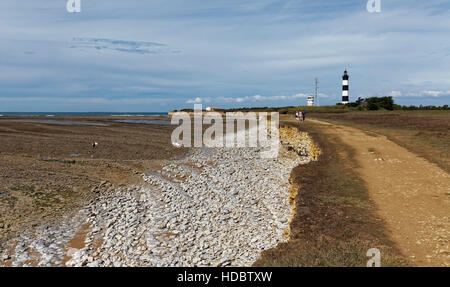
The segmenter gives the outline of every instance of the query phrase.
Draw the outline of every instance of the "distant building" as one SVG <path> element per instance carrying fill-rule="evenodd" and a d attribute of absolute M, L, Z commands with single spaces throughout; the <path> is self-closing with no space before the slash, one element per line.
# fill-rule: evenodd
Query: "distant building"
<path fill-rule="evenodd" d="M 218 108 L 219 107 L 206 107 L 206 111 L 216 111 Z"/>
<path fill-rule="evenodd" d="M 307 97 L 307 106 L 314 106 L 314 96 L 311 95 Z"/>
<path fill-rule="evenodd" d="M 349 77 L 346 70 L 345 69 L 343 77 L 342 92 L 342 104 L 348 104 L 349 102 L 349 81 L 348 83 Z"/>

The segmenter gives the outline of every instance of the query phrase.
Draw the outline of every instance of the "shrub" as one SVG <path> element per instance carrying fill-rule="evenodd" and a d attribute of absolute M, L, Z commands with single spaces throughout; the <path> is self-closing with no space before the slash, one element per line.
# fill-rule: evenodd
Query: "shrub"
<path fill-rule="evenodd" d="M 394 102 L 392 97 L 390 96 L 386 97 L 374 97 L 368 98 L 366 99 L 367 105 L 368 110 L 377 110 L 381 108 L 384 109 L 389 110 L 393 110 L 394 108 Z"/>

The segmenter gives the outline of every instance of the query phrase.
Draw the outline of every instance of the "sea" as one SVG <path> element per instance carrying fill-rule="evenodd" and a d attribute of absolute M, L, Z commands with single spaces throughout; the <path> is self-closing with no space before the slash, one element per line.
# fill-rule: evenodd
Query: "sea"
<path fill-rule="evenodd" d="M 15 116 L 19 117 L 28 116 L 36 116 L 59 117 L 64 116 L 68 117 L 77 116 L 83 116 L 87 117 L 92 116 L 121 116 L 125 117 L 130 116 L 168 116 L 168 112 L 0 112 L 0 116 Z"/>
<path fill-rule="evenodd" d="M 168 112 L 126 112 L 0 112 L 0 123 L 7 122 L 39 123 L 62 125 L 80 125 L 103 126 L 110 126 L 106 123 L 98 123 L 75 121 L 68 121 L 57 119 L 57 117 L 109 117 L 124 117 L 119 120 L 110 120 L 111 122 L 115 122 L 139 124 L 164 125 L 171 125 L 170 121 L 164 120 L 152 119 L 152 117 L 163 116 L 168 116 Z M 126 117 L 134 117 L 148 117 L 148 119 L 133 120 Z M 45 119 L 36 119 L 32 117 L 45 117 Z M 21 119 L 7 118 L 9 117 L 22 117 Z"/>

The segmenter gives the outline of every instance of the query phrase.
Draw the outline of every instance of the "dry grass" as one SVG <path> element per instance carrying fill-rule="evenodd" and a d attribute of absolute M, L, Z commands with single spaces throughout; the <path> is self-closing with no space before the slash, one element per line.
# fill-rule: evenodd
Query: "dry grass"
<path fill-rule="evenodd" d="M 307 122 L 301 125 L 301 129 L 309 132 L 322 151 L 319 161 L 303 166 L 296 167 L 291 174 L 291 180 L 299 184 L 300 188 L 296 198 L 297 206 L 297 213 L 291 224 L 291 238 L 288 243 L 280 245 L 276 248 L 263 252 L 262 257 L 253 265 L 258 266 L 365 266 L 367 262 L 366 252 L 371 248 L 379 248 L 382 255 L 382 266 L 400 266 L 408 264 L 399 253 L 394 245 L 386 235 L 384 224 L 375 214 L 375 208 L 368 196 L 367 190 L 359 175 L 355 172 L 356 164 L 353 158 L 353 151 L 346 146 L 336 137 L 331 137 L 320 132 L 313 124 Z"/>

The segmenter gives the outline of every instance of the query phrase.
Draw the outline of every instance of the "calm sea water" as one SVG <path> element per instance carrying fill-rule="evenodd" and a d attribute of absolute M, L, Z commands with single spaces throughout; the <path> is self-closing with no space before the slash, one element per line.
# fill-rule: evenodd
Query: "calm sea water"
<path fill-rule="evenodd" d="M 0 116 L 49 116 L 47 117 L 56 116 L 54 117 L 61 116 L 125 116 L 123 117 L 130 116 L 168 116 L 168 112 L 0 112 Z"/>
<path fill-rule="evenodd" d="M 109 124 L 103 123 L 98 123 L 74 121 L 54 120 L 51 118 L 64 116 L 68 117 L 87 116 L 111 116 L 124 117 L 124 120 L 111 120 L 111 122 L 133 123 L 138 124 L 168 125 L 170 125 L 170 121 L 156 120 L 152 120 L 151 117 L 160 116 L 168 116 L 168 112 L 160 112 L 134 113 L 124 112 L 120 113 L 114 112 L 88 112 L 90 113 L 74 112 L 67 113 L 61 112 L 9 112 L 0 112 L 0 123 L 5 122 L 14 122 L 37 123 L 64 125 L 80 125 L 103 126 L 109 126 Z M 31 118 L 27 119 L 13 119 L 3 118 L 8 116 L 11 117 L 37 117 L 35 116 L 47 117 L 47 119 L 35 119 Z M 129 120 L 125 118 L 133 116 L 148 117 L 151 120 Z"/>
<path fill-rule="evenodd" d="M 55 120 L 35 119 L 0 119 L 0 123 L 5 122 L 13 122 L 34 123 L 43 123 L 47 124 L 68 125 L 79 125 L 98 126 L 109 126 L 108 124 L 100 123 L 85 122 L 77 121 L 71 121 Z"/>

